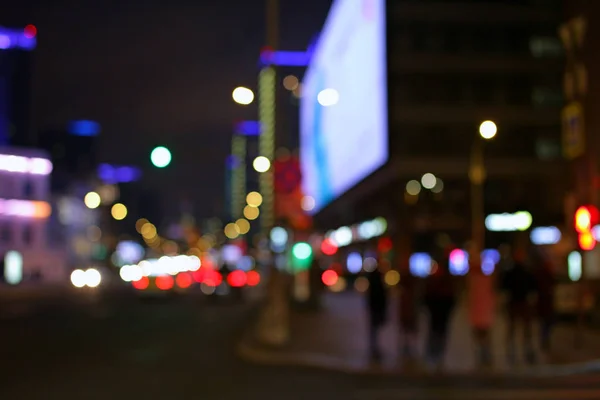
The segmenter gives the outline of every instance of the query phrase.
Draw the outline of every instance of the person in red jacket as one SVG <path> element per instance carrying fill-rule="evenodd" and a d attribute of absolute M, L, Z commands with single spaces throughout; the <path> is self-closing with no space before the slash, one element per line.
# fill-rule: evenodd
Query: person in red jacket
<path fill-rule="evenodd" d="M 400 286 L 399 305 L 398 309 L 399 311 L 400 333 L 402 336 L 402 354 L 405 359 L 409 361 L 415 361 L 417 357 L 417 353 L 418 321 L 416 280 L 411 274 L 407 273 L 402 276 Z"/>

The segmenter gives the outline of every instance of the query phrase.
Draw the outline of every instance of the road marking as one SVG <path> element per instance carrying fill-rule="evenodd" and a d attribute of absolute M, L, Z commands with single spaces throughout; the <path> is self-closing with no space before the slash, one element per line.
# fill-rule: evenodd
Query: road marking
<path fill-rule="evenodd" d="M 353 396 L 354 400 L 383 400 L 416 399 L 473 400 L 587 400 L 596 400 L 600 398 L 600 389 L 591 388 L 587 389 L 475 389 L 443 388 L 425 388 L 415 388 L 360 391 Z"/>

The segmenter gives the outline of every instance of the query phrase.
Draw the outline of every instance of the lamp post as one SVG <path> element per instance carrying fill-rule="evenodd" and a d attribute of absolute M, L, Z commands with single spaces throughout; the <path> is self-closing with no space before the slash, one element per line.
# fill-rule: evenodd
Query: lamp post
<path fill-rule="evenodd" d="M 471 184 L 471 202 L 472 242 L 476 254 L 480 254 L 484 247 L 485 233 L 484 186 L 486 178 L 486 173 L 484 159 L 484 141 L 493 139 L 497 133 L 497 125 L 492 121 L 488 120 L 481 123 L 479 127 L 479 136 L 474 140 L 470 158 L 469 176 Z"/>

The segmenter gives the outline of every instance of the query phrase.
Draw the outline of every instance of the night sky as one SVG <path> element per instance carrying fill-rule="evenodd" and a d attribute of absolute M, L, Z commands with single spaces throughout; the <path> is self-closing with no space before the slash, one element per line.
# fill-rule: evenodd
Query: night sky
<path fill-rule="evenodd" d="M 63 126 L 71 119 L 91 119 L 100 122 L 103 129 L 100 141 L 100 159 L 106 162 L 143 165 L 152 187 L 164 187 L 167 199 L 176 201 L 187 196 L 193 201 L 200 216 L 208 216 L 221 211 L 224 191 L 224 160 L 229 150 L 232 122 L 238 119 L 256 119 L 256 109 L 251 107 L 245 109 L 231 102 L 231 90 L 239 85 L 256 87 L 258 51 L 264 44 L 264 0 L 231 0 L 196 2 L 187 0 L 153 1 L 75 0 L 25 1 L 3 4 L 0 25 L 21 27 L 30 22 L 38 27 L 38 47 L 36 51 L 33 81 L 34 124 L 40 130 Z M 283 0 L 281 10 L 281 49 L 302 51 L 321 28 L 330 5 L 328 0 Z M 174 154 L 173 166 L 165 171 L 150 169 L 148 155 L 153 146 L 161 144 L 169 146 Z"/>

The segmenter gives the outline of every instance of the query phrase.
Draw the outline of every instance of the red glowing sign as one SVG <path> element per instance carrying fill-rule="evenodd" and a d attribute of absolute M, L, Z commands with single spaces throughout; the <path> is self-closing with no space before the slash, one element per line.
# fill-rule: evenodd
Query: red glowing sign
<path fill-rule="evenodd" d="M 132 282 L 132 284 L 135 289 L 142 290 L 147 289 L 149 285 L 149 278 L 147 277 L 142 277 L 140 280 Z"/>
<path fill-rule="evenodd" d="M 335 244 L 331 239 L 325 239 L 321 244 L 321 250 L 323 254 L 330 256 L 334 255 L 338 251 L 338 247 Z"/>
<path fill-rule="evenodd" d="M 243 287 L 247 282 L 247 276 L 245 272 L 240 270 L 235 270 L 237 271 L 232 271 L 227 277 L 227 281 L 230 286 L 236 288 Z"/>
<path fill-rule="evenodd" d="M 186 273 L 181 273 L 177 275 L 176 280 L 177 286 L 180 288 L 185 289 L 191 286 L 193 282 L 192 276 L 190 274 Z"/>
<path fill-rule="evenodd" d="M 171 276 L 167 275 L 163 276 L 161 276 L 157 277 L 155 282 L 158 289 L 163 290 L 169 290 L 173 288 L 174 284 L 174 280 Z"/>
<path fill-rule="evenodd" d="M 328 270 L 322 273 L 322 282 L 327 286 L 332 286 L 336 284 L 339 278 L 337 273 L 332 270 Z"/>
<path fill-rule="evenodd" d="M 36 37 L 37 33 L 37 29 L 35 25 L 29 24 L 24 29 L 24 36 L 29 39 Z"/>
<path fill-rule="evenodd" d="M 247 285 L 253 287 L 253 286 L 257 286 L 260 282 L 260 274 L 256 271 L 248 271 L 246 275 L 246 280 Z"/>

